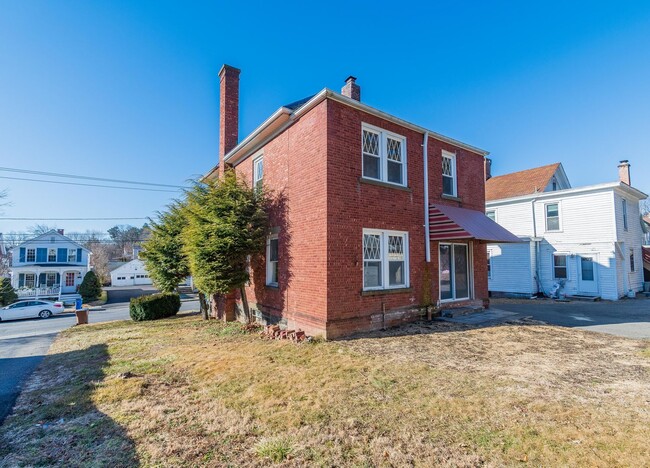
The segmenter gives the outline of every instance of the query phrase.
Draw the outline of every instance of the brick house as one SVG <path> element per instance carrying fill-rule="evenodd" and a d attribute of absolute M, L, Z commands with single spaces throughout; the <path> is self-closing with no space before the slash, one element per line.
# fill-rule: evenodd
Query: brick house
<path fill-rule="evenodd" d="M 239 70 L 225 64 L 220 73 L 220 139 L 219 162 L 205 177 L 216 177 L 228 167 L 252 185 L 262 183 L 281 198 L 271 216 L 273 230 L 267 241 L 266 259 L 252 264 L 252 281 L 246 292 L 251 307 L 262 322 L 277 322 L 317 335 L 333 338 L 393 325 L 421 317 L 427 305 L 450 307 L 481 304 L 487 295 L 486 241 L 519 242 L 517 238 L 485 216 L 484 176 L 487 152 L 428 130 L 363 104 L 355 77 L 349 77 L 340 94 L 327 89 L 307 98 L 281 107 L 241 142 L 238 137 Z"/>

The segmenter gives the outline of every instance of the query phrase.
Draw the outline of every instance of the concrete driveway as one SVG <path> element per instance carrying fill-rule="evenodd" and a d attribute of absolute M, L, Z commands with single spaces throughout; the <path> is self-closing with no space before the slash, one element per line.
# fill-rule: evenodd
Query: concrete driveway
<path fill-rule="evenodd" d="M 550 324 L 576 328 L 612 334 L 625 337 L 640 339 L 650 339 L 650 299 L 639 297 L 635 299 L 624 299 L 614 302 L 607 301 L 591 302 L 576 301 L 566 302 L 558 302 L 551 300 L 520 300 L 494 299 L 491 304 L 492 308 L 518 313 L 522 316 L 530 316 L 534 319 L 546 322 Z"/>
<path fill-rule="evenodd" d="M 40 363 L 59 332 L 76 324 L 76 318 L 74 312 L 56 315 L 47 319 L 32 319 L 4 322 L 0 322 L 0 424 L 9 413 L 20 391 L 21 386 L 27 378 Z M 95 323 L 118 320 L 130 320 L 128 304 L 107 305 L 104 310 L 89 311 L 89 323 Z M 181 311 L 198 310 L 198 301 L 191 301 L 181 303 Z"/>

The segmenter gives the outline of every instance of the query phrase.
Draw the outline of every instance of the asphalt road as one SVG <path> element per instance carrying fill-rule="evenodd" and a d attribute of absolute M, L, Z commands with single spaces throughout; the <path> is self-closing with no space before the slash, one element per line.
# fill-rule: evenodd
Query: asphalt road
<path fill-rule="evenodd" d="M 624 299 L 614 302 L 609 301 L 589 302 L 578 301 L 564 302 L 557 302 L 550 300 L 532 300 L 521 303 L 509 303 L 505 301 L 494 300 L 493 308 L 513 312 L 555 325 L 578 328 L 593 331 L 607 333 L 630 338 L 641 339 L 650 339 L 650 299 L 640 297 L 636 299 Z"/>
<path fill-rule="evenodd" d="M 59 332 L 76 324 L 76 318 L 74 313 L 65 313 L 46 319 L 33 319 L 5 322 L 0 322 L 0 424 L 10 412 L 24 382 L 40 363 L 55 338 Z M 105 305 L 105 310 L 89 311 L 89 323 L 95 323 L 130 319 L 128 309 L 128 303 Z M 198 310 L 198 301 L 182 302 L 181 311 Z"/>

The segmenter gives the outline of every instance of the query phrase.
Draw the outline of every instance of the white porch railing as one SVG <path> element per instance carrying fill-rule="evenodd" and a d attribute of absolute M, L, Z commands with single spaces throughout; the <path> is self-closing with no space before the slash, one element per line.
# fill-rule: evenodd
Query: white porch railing
<path fill-rule="evenodd" d="M 16 290 L 16 293 L 19 298 L 34 297 L 54 296 L 59 294 L 60 287 L 56 286 L 57 287 L 49 287 L 27 288 L 23 287 Z"/>

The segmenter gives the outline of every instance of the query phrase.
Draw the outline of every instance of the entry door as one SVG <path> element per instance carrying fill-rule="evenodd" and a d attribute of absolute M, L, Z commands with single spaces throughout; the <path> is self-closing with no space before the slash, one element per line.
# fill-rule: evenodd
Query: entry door
<path fill-rule="evenodd" d="M 468 251 L 467 244 L 441 244 L 439 246 L 439 267 L 440 289 L 440 297 L 442 301 L 469 299 L 469 270 Z"/>
<path fill-rule="evenodd" d="M 588 255 L 580 255 L 578 268 L 579 276 L 579 292 L 586 295 L 598 295 L 598 277 L 596 257 Z"/>

